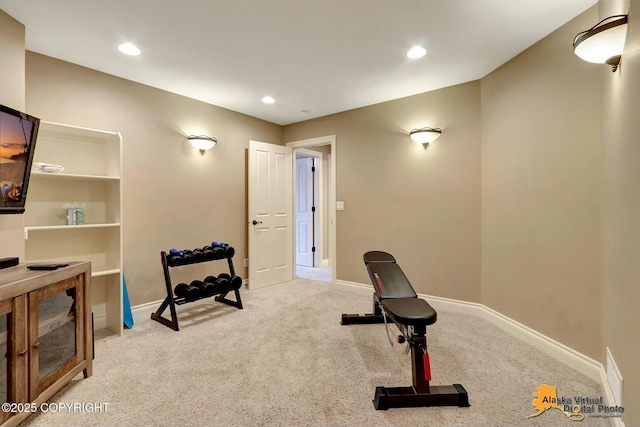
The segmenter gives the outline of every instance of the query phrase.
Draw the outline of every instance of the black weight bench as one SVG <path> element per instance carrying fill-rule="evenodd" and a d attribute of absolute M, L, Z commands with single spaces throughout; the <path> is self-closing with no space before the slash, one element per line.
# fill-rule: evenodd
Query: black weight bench
<path fill-rule="evenodd" d="M 399 343 L 408 342 L 411 350 L 413 385 L 406 387 L 376 387 L 373 404 L 377 410 L 385 410 L 392 407 L 449 406 L 470 407 L 467 393 L 462 385 L 430 386 L 431 377 L 426 335 L 426 326 L 436 322 L 437 313 L 426 301 L 419 298 L 393 256 L 389 253 L 378 251 L 371 251 L 364 254 L 364 262 L 375 291 L 373 295 L 373 313 L 364 315 L 354 314 L 342 314 L 341 325 L 360 324 L 386 323 L 385 315 L 395 324 L 402 333 L 398 338 Z"/>

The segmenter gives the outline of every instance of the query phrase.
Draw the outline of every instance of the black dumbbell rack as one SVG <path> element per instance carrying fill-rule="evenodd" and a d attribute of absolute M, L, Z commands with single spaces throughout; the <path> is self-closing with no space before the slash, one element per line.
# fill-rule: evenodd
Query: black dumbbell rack
<path fill-rule="evenodd" d="M 239 309 L 243 309 L 239 288 L 234 290 L 235 296 L 235 301 L 225 298 L 230 291 L 223 294 L 201 296 L 188 300 L 183 297 L 174 297 L 169 268 L 204 262 L 215 261 L 210 259 L 200 260 L 192 260 L 176 263 L 169 261 L 166 251 L 161 251 L 161 258 L 164 274 L 167 296 L 156 312 L 151 315 L 151 319 L 155 320 L 162 324 L 171 328 L 176 331 L 179 331 L 179 327 L 176 309 L 176 305 L 180 305 L 193 302 L 205 298 L 215 297 L 216 301 L 230 305 Z M 232 256 L 227 256 L 218 260 L 226 259 L 229 267 L 229 274 L 235 277 L 235 270 L 233 265 Z M 163 312 L 168 308 L 170 309 L 171 319 L 168 319 L 162 316 Z"/>

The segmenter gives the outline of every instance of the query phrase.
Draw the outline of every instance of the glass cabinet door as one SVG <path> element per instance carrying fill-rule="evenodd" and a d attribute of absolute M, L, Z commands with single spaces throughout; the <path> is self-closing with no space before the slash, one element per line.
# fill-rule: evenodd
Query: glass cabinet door
<path fill-rule="evenodd" d="M 84 295 L 79 276 L 50 285 L 29 294 L 29 315 L 30 319 L 29 338 L 31 355 L 30 370 L 30 396 L 36 396 L 59 379 L 73 367 L 85 358 L 81 337 L 84 326 L 83 303 Z"/>
<path fill-rule="evenodd" d="M 26 384 L 25 375 L 27 367 L 27 358 L 25 324 L 25 296 L 21 296 L 0 302 L 0 353 L 1 357 L 0 362 L 0 403 L 15 403 L 26 402 Z M 0 423 L 6 421 L 13 413 L 9 411 L 0 411 Z"/>

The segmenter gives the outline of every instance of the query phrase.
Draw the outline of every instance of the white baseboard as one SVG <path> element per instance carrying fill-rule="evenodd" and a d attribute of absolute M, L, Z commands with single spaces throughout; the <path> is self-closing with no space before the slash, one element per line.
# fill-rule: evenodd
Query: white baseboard
<path fill-rule="evenodd" d="M 321 264 L 320 262 L 320 267 L 329 267 L 329 259 L 322 259 Z"/>
<path fill-rule="evenodd" d="M 614 406 L 616 405 L 614 396 L 608 381 L 606 368 L 601 364 L 600 377 L 598 381 L 602 386 L 605 402 L 609 405 Z M 614 427 L 626 427 L 621 417 L 612 417 L 611 420 Z"/>
<path fill-rule="evenodd" d="M 576 351 L 557 341 L 538 332 L 531 328 L 488 307 L 481 304 L 460 301 L 439 297 L 419 294 L 420 298 L 426 299 L 436 309 L 444 309 L 476 315 L 488 321 L 508 333 L 532 345 L 536 348 L 593 380 L 599 382 L 602 364 Z"/>
<path fill-rule="evenodd" d="M 371 285 L 367 285 L 359 283 L 346 281 L 342 280 L 336 280 L 336 285 L 343 286 L 345 286 L 353 290 L 357 290 L 359 292 L 371 294 L 373 292 L 373 288 Z"/>
<path fill-rule="evenodd" d="M 147 303 L 132 307 L 132 312 L 134 323 L 134 329 L 136 323 L 140 323 L 150 319 L 152 313 L 157 310 L 164 300 L 160 300 L 148 303 Z"/>
<path fill-rule="evenodd" d="M 614 405 L 613 395 L 608 383 L 606 371 L 603 364 L 551 338 L 546 336 L 523 324 L 481 304 L 422 294 L 417 294 L 421 298 L 426 300 L 437 310 L 447 310 L 477 316 L 493 324 L 513 336 L 533 346 L 544 353 L 586 376 L 599 384 L 602 388 L 605 401 L 610 405 Z M 373 286 L 347 281 L 337 280 L 336 285 L 344 286 L 371 294 Z M 622 419 L 618 417 L 611 418 L 614 427 L 625 427 Z"/>

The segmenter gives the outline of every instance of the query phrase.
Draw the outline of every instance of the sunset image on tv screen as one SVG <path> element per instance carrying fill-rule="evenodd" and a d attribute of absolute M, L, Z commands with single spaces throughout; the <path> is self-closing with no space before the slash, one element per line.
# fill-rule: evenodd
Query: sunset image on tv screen
<path fill-rule="evenodd" d="M 20 202 L 22 198 L 22 187 L 28 160 L 28 146 L 34 123 L 16 116 L 0 112 L 0 205 L 5 205 Z"/>

